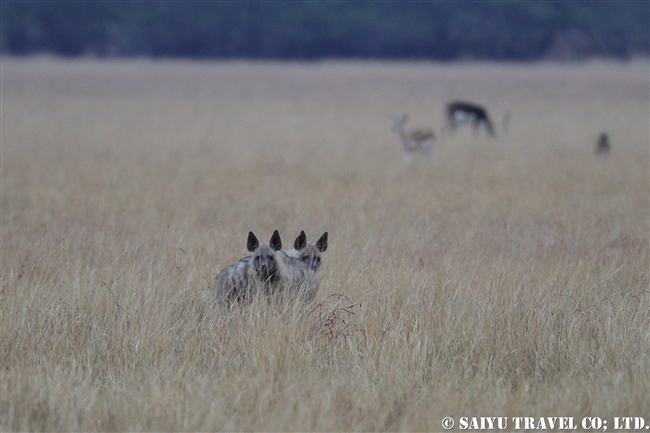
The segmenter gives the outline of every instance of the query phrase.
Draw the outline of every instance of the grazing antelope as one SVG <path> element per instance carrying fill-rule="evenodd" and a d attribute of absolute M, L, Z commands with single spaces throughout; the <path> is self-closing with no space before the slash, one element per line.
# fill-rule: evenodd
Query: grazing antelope
<path fill-rule="evenodd" d="M 321 254 L 327 250 L 328 232 L 324 232 L 316 242 L 317 243 L 308 242 L 305 232 L 301 229 L 300 235 L 294 240 L 294 248 L 285 252 L 289 257 L 295 258 L 305 263 L 311 269 L 315 272 L 319 269 L 322 261 Z"/>
<path fill-rule="evenodd" d="M 304 263 L 296 259 L 290 258 L 281 251 L 282 243 L 279 233 L 276 229 L 268 242 L 260 243 L 253 232 L 249 232 L 247 243 L 247 248 L 252 254 L 227 267 L 217 275 L 214 288 L 217 299 L 225 301 L 229 307 L 236 301 L 242 303 L 250 303 L 252 297 L 256 295 L 263 295 L 269 299 L 273 296 L 286 293 L 295 295 L 299 294 L 308 299 L 313 299 L 318 289 L 318 282 L 313 271 Z"/>
<path fill-rule="evenodd" d="M 494 136 L 496 135 L 495 131 L 486 109 L 479 105 L 467 102 L 460 102 L 459 101 L 447 103 L 447 122 L 445 126 L 445 130 L 448 128 L 454 131 L 459 124 L 466 123 L 471 123 L 474 133 L 476 133 L 480 127 L 484 127 L 489 135 Z"/>
<path fill-rule="evenodd" d="M 409 118 L 408 114 L 404 114 L 401 119 L 392 118 L 395 122 L 392 128 L 392 131 L 398 133 L 399 136 L 403 143 L 405 153 L 404 158 L 405 165 L 407 168 L 411 166 L 413 162 L 413 154 L 417 152 L 424 153 L 429 161 L 431 160 L 431 155 L 432 149 L 435 143 L 435 135 L 432 129 L 420 129 L 412 130 L 407 133 L 405 128 Z"/>
<path fill-rule="evenodd" d="M 608 134 L 604 132 L 600 134 L 598 139 L 596 143 L 596 147 L 595 152 L 599 155 L 603 155 L 609 153 L 611 149 Z"/>

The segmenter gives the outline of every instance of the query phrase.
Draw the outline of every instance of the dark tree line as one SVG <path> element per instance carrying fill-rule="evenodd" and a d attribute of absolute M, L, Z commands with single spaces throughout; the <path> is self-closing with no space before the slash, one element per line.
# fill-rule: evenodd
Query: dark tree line
<path fill-rule="evenodd" d="M 597 56 L 624 59 L 633 56 L 648 56 L 650 40 L 649 28 L 650 14 L 649 1 L 484 1 L 237 1 L 19 1 L 3 0 L 1 4 L 0 49 L 3 54 L 20 55 L 47 53 L 64 56 L 148 56 L 153 57 L 287 59 L 357 58 L 431 59 L 435 60 L 480 59 L 502 60 L 579 59 Z"/>

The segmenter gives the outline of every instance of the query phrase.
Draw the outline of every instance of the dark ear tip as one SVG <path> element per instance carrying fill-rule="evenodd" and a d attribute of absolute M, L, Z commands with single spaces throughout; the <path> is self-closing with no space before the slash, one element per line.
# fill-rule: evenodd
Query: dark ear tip
<path fill-rule="evenodd" d="M 270 239 L 270 243 L 272 248 L 276 251 L 279 251 L 282 247 L 282 243 L 281 238 L 279 234 L 279 232 L 276 228 L 273 233 Z"/>
<path fill-rule="evenodd" d="M 316 245 L 319 250 L 319 251 L 323 252 L 327 250 L 328 236 L 328 232 L 324 232 L 318 240 L 317 239 Z"/>
<path fill-rule="evenodd" d="M 247 247 L 248 251 L 252 252 L 256 249 L 259 244 L 259 242 L 257 238 L 253 232 L 249 230 L 249 233 L 247 241 Z"/>
<path fill-rule="evenodd" d="M 294 245 L 294 249 L 299 250 L 300 250 L 305 247 L 307 242 L 307 238 L 305 233 L 302 229 L 299 235 L 295 240 Z"/>

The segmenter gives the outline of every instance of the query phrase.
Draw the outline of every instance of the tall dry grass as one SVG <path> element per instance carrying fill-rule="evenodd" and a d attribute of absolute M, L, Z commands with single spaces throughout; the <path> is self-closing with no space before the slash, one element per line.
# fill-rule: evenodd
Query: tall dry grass
<path fill-rule="evenodd" d="M 1 430 L 84 431 L 203 430 L 440 430 L 443 416 L 600 416 L 644 416 L 650 424 L 649 155 L 648 64 L 518 65 L 363 63 L 201 63 L 136 61 L 112 62 L 2 59 L 2 205 L 0 423 Z M 302 228 L 312 240 L 328 229 L 330 239 L 316 304 L 270 307 L 261 302 L 228 313 L 212 301 L 210 287 L 217 272 L 243 255 L 248 229 L 265 239 L 278 228 L 287 247 Z M 461 97 L 486 104 L 499 126 L 504 111 L 512 111 L 511 128 L 495 140 L 463 130 L 437 144 L 432 165 L 419 161 L 410 173 L 404 170 L 399 139 L 390 132 L 390 116 L 410 112 L 412 126 L 442 128 L 444 102 Z M 599 158 L 592 152 L 599 132 L 610 133 L 612 154 Z"/>

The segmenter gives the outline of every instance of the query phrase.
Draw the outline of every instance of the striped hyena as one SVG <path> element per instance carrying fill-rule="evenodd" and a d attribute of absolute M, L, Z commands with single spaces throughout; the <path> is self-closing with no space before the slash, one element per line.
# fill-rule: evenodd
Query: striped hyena
<path fill-rule="evenodd" d="M 282 296 L 286 294 L 309 294 L 313 291 L 317 291 L 318 285 L 314 272 L 304 263 L 289 257 L 281 251 L 282 243 L 279 233 L 275 230 L 268 243 L 260 243 L 252 231 L 248 233 L 247 248 L 253 254 L 240 260 L 221 271 L 216 278 L 215 287 L 215 292 L 218 299 L 226 301 L 229 306 L 234 302 L 250 302 L 252 296 L 260 294 L 268 298 Z"/>
<path fill-rule="evenodd" d="M 307 241 L 307 238 L 305 232 L 301 230 L 300 235 L 294 240 L 294 249 L 286 251 L 284 252 L 289 256 L 295 258 L 305 263 L 311 269 L 316 272 L 320 266 L 322 261 L 321 254 L 327 250 L 328 232 L 324 232 L 315 244 Z"/>
<path fill-rule="evenodd" d="M 313 301 L 319 289 L 319 283 L 317 279 L 315 271 L 309 267 L 306 263 L 294 257 L 285 254 L 281 255 L 287 266 L 288 276 L 285 282 L 278 287 L 278 298 L 287 300 L 296 299 L 300 299 L 306 301 Z"/>
<path fill-rule="evenodd" d="M 249 231 L 247 242 L 247 249 L 254 254 L 240 260 L 234 264 L 227 267 L 217 275 L 214 288 L 217 298 L 225 301 L 230 305 L 235 301 L 241 302 L 245 301 L 249 302 L 252 295 L 262 294 L 268 296 L 273 291 L 273 287 L 282 279 L 283 275 L 287 274 L 285 261 L 276 253 L 281 250 L 282 244 L 279 233 L 276 229 L 268 242 L 260 243 L 253 232 Z"/>
<path fill-rule="evenodd" d="M 285 259 L 292 274 L 290 286 L 285 286 L 286 294 L 292 297 L 298 297 L 307 301 L 313 301 L 319 290 L 319 283 L 316 276 L 316 272 L 322 263 L 321 255 L 327 248 L 328 232 L 323 233 L 316 243 L 308 242 L 305 232 L 301 231 L 299 236 L 294 240 L 294 248 L 290 250 L 279 251 Z"/>

